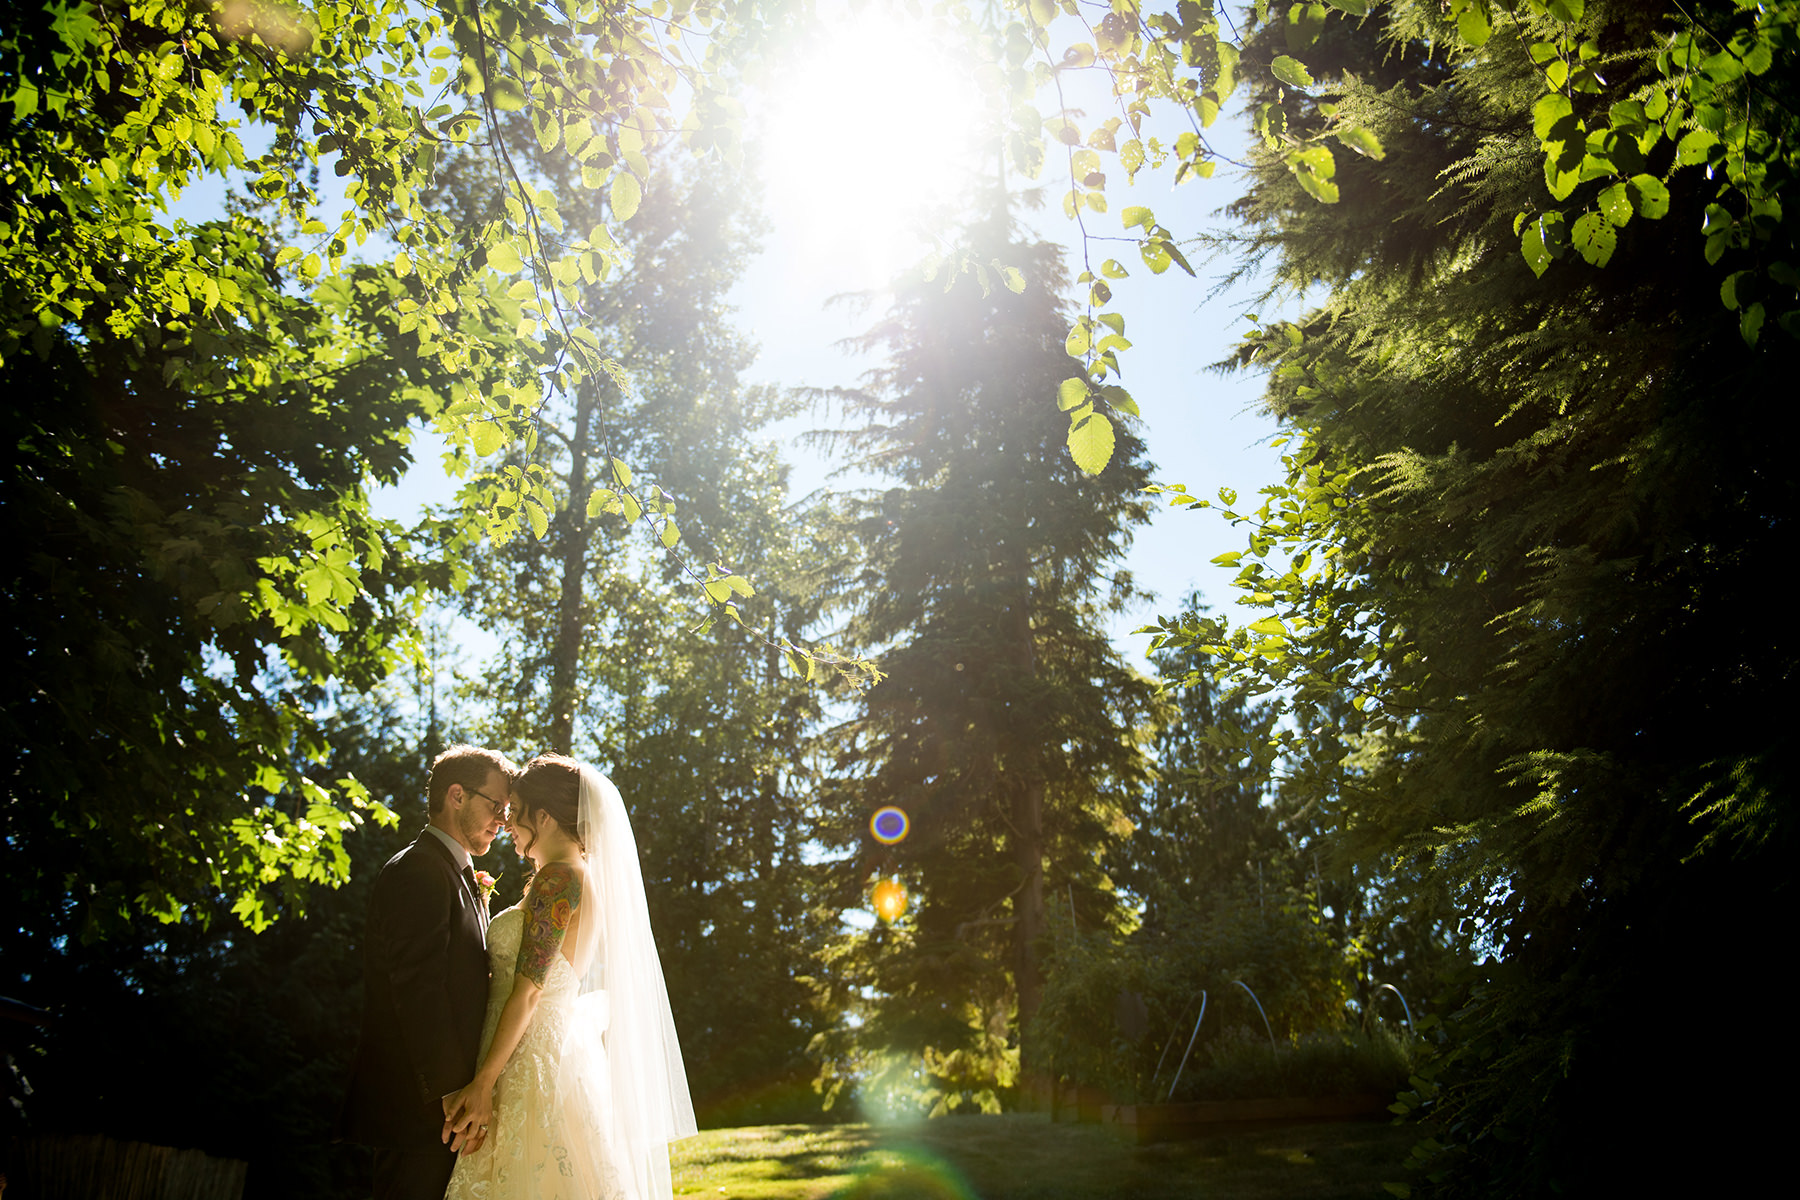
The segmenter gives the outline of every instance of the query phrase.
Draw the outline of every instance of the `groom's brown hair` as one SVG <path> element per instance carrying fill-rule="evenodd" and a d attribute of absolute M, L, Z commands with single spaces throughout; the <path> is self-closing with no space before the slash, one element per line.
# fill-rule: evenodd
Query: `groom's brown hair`
<path fill-rule="evenodd" d="M 480 789 L 491 772 L 497 770 L 505 774 L 510 782 L 518 776 L 518 769 L 498 751 L 458 743 L 448 748 L 433 760 L 428 781 L 428 813 L 435 814 L 442 809 L 450 785 L 458 784 L 471 791 Z"/>

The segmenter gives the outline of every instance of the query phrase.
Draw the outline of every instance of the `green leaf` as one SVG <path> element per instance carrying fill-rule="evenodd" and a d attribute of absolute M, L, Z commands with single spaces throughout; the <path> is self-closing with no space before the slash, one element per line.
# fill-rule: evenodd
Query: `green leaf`
<path fill-rule="evenodd" d="M 627 221 L 638 211 L 642 196 L 641 186 L 636 177 L 628 172 L 620 171 L 614 176 L 609 192 L 609 201 L 615 218 L 620 221 Z"/>
<path fill-rule="evenodd" d="M 615 505 L 617 500 L 616 494 L 609 489 L 597 486 L 590 494 L 586 507 L 586 516 L 590 519 L 594 519 Z"/>
<path fill-rule="evenodd" d="M 1328 14 L 1324 3 L 1307 3 L 1303 1 L 1289 7 L 1284 33 L 1286 44 L 1291 51 L 1298 53 L 1314 45 L 1323 29 Z"/>
<path fill-rule="evenodd" d="M 509 241 L 503 241 L 489 248 L 487 255 L 488 266 L 503 274 L 513 274 L 523 270 L 523 263 L 515 246 Z"/>
<path fill-rule="evenodd" d="M 1745 72 L 1745 64 L 1727 50 L 1721 50 L 1701 61 L 1700 71 L 1715 84 L 1725 84 L 1742 77 Z"/>
<path fill-rule="evenodd" d="M 1765 34 L 1758 38 L 1743 54 L 1744 67 L 1751 75 L 1760 75 L 1765 73 L 1772 67 L 1774 60 L 1774 42 Z"/>
<path fill-rule="evenodd" d="M 1580 170 L 1564 170 L 1559 168 L 1557 155 L 1546 155 L 1545 168 L 1545 178 L 1546 186 L 1553 198 L 1559 201 L 1567 199 L 1581 182 Z"/>
<path fill-rule="evenodd" d="M 1705 129 L 1693 129 L 1684 135 L 1677 144 L 1676 157 L 1677 163 L 1684 166 L 1699 165 L 1707 162 L 1709 150 L 1719 141 L 1716 135 Z"/>
<path fill-rule="evenodd" d="M 1155 222 L 1153 211 L 1149 207 L 1139 206 L 1128 206 L 1122 209 L 1121 216 L 1124 228 L 1143 227 L 1147 232 L 1151 229 Z"/>
<path fill-rule="evenodd" d="M 672 518 L 667 518 L 664 522 L 659 535 L 661 542 L 665 547 L 672 548 L 677 544 L 680 536 L 678 526 Z"/>
<path fill-rule="evenodd" d="M 1743 282 L 1752 278 L 1752 273 L 1748 271 L 1737 271 L 1727 276 L 1721 285 L 1720 291 L 1721 301 L 1728 310 L 1735 311 L 1739 309 L 1741 302 L 1739 288 Z"/>
<path fill-rule="evenodd" d="M 1521 251 L 1528 265 L 1537 277 L 1542 277 L 1551 262 L 1561 254 L 1563 248 L 1560 236 L 1563 218 L 1558 212 L 1544 215 L 1527 226 L 1521 240 Z"/>
<path fill-rule="evenodd" d="M 489 97 L 494 107 L 501 111 L 514 112 L 522 110 L 526 104 L 526 96 L 519 82 L 509 76 L 501 75 L 492 79 L 490 84 Z"/>
<path fill-rule="evenodd" d="M 616 484 L 622 488 L 630 488 L 633 483 L 633 476 L 629 467 L 622 461 L 613 456 L 609 461 Z"/>
<path fill-rule="evenodd" d="M 1373 132 L 1363 127 L 1353 127 L 1339 130 L 1335 133 L 1339 140 L 1354 151 L 1367 157 L 1378 161 L 1385 158 L 1385 151 L 1379 140 Z"/>
<path fill-rule="evenodd" d="M 481 457 L 487 457 L 499 451 L 505 443 L 505 433 L 497 421 L 482 421 L 473 425 L 470 430 L 472 445 L 475 453 Z"/>
<path fill-rule="evenodd" d="M 1090 348 L 1090 341 L 1087 327 L 1084 322 L 1078 321 L 1070 330 L 1065 341 L 1065 351 L 1070 357 L 1081 358 L 1085 356 Z"/>
<path fill-rule="evenodd" d="M 1100 393 L 1103 400 L 1114 409 L 1135 416 L 1142 416 L 1138 404 L 1126 389 L 1117 385 L 1109 385 L 1102 388 Z"/>
<path fill-rule="evenodd" d="M 1314 83 L 1314 79 L 1299 61 L 1287 55 L 1278 55 L 1271 65 L 1271 72 L 1281 81 L 1297 88 L 1309 87 Z"/>
<path fill-rule="evenodd" d="M 1617 234 L 1614 225 L 1599 212 L 1587 212 L 1576 221 L 1572 234 L 1572 243 L 1585 261 L 1597 267 L 1605 266 L 1616 248 Z"/>
<path fill-rule="evenodd" d="M 1602 143 L 1597 149 L 1591 145 L 1589 149 L 1595 159 L 1608 164 L 1612 172 L 1626 177 L 1643 172 L 1647 164 L 1635 138 L 1625 131 L 1604 131 L 1598 140 Z"/>
<path fill-rule="evenodd" d="M 1484 5 L 1475 0 L 1465 0 L 1456 18 L 1459 37 L 1472 48 L 1481 48 L 1492 35 L 1492 27 Z"/>
<path fill-rule="evenodd" d="M 548 514 L 541 504 L 528 501 L 524 506 L 527 517 L 536 538 L 541 539 L 545 536 L 548 525 Z"/>
<path fill-rule="evenodd" d="M 1762 302 L 1756 302 L 1746 308 L 1740 322 L 1740 333 L 1747 346 L 1755 347 L 1765 319 L 1765 311 Z"/>
<path fill-rule="evenodd" d="M 1285 636 L 1288 632 L 1287 628 L 1278 617 L 1272 615 L 1263 618 L 1248 626 L 1248 631 L 1263 636 Z"/>
<path fill-rule="evenodd" d="M 1667 188 L 1659 179 L 1647 174 L 1640 174 L 1633 177 L 1627 184 L 1635 211 L 1647 219 L 1660 219 L 1667 214 L 1670 203 L 1670 194 Z"/>
<path fill-rule="evenodd" d="M 1105 468 L 1113 454 L 1115 443 L 1115 434 L 1111 421 L 1098 413 L 1091 412 L 1072 423 L 1068 436 L 1067 443 L 1072 457 L 1079 469 L 1090 475 L 1097 475 Z"/>
<path fill-rule="evenodd" d="M 1336 203 L 1339 197 L 1339 189 L 1333 180 L 1335 173 L 1335 160 L 1329 148 L 1317 144 L 1287 153 L 1285 161 L 1305 191 L 1323 203 Z"/>
<path fill-rule="evenodd" d="M 628 525 L 636 523 L 642 512 L 641 506 L 635 496 L 628 491 L 620 495 L 623 514 Z"/>
<path fill-rule="evenodd" d="M 1088 401 L 1089 389 L 1086 380 L 1080 377 L 1072 377 L 1062 381 L 1059 386 L 1058 399 L 1059 409 L 1066 411 L 1076 408 Z"/>
<path fill-rule="evenodd" d="M 1573 106 L 1568 97 L 1556 92 L 1551 92 L 1540 96 L 1533 106 L 1533 128 L 1540 142 L 1554 140 L 1560 142 L 1565 138 L 1559 131 L 1565 121 L 1573 120 Z"/>
<path fill-rule="evenodd" d="M 1635 134 L 1643 131 L 1649 126 L 1650 122 L 1643 102 L 1634 99 L 1614 103 L 1608 111 L 1608 118 L 1611 125 L 1618 130 Z"/>
<path fill-rule="evenodd" d="M 1621 227 L 1629 223 L 1633 215 L 1633 208 L 1626 183 L 1622 181 L 1613 184 L 1601 192 L 1597 199 L 1600 210 L 1613 225 Z"/>

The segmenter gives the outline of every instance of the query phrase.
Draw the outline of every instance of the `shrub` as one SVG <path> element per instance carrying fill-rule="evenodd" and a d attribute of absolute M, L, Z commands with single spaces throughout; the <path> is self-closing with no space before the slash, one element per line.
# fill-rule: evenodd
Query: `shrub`
<path fill-rule="evenodd" d="M 1211 907 L 1176 910 L 1159 930 L 1140 929 L 1127 936 L 1077 932 L 1064 920 L 1049 957 L 1042 1004 L 1027 1033 L 1056 1078 L 1104 1087 L 1118 1102 L 1158 1101 L 1166 1091 L 1187 1048 L 1204 988 L 1208 1007 L 1194 1051 L 1197 1061 L 1209 1061 L 1230 1026 L 1248 1026 L 1268 1046 L 1262 1018 L 1237 981 L 1241 980 L 1255 993 L 1278 1041 L 1294 1045 L 1306 1036 L 1342 1030 L 1349 991 L 1349 968 L 1319 923 L 1310 895 L 1289 889 L 1266 897 L 1252 893 L 1214 898 Z"/>

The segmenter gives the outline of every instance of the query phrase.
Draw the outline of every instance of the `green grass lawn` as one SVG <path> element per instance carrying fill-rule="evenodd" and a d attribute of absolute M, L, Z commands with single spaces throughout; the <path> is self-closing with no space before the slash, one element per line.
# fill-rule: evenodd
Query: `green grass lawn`
<path fill-rule="evenodd" d="M 1208 1200 L 1384 1198 L 1383 1181 L 1403 1179 L 1400 1164 L 1420 1133 L 1382 1123 L 1318 1124 L 1138 1148 L 1092 1125 L 1053 1124 L 1043 1115 L 1011 1114 L 1003 1116 L 960 1117 L 896 1126 L 767 1126 L 707 1131 L 674 1146 L 674 1183 L 677 1196 L 812 1200 L 1110 1200 L 1115 1197 L 1204 1197 Z"/>

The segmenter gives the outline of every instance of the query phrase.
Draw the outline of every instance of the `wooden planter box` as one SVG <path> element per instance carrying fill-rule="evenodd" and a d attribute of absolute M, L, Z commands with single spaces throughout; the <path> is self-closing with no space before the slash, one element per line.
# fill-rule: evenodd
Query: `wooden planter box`
<path fill-rule="evenodd" d="M 1378 1092 L 1337 1096 L 1208 1101 L 1177 1103 L 1100 1106 L 1098 1121 L 1140 1145 L 1237 1133 L 1292 1124 L 1383 1119 L 1393 1098 Z"/>

